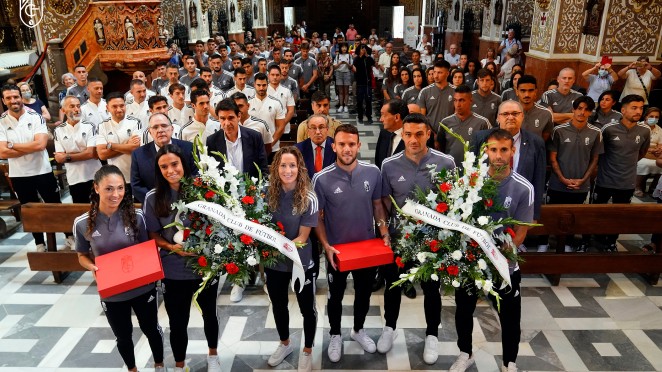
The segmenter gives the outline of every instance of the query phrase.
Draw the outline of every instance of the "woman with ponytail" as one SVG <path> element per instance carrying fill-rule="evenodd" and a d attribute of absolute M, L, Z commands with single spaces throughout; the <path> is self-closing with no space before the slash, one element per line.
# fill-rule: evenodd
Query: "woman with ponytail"
<path fill-rule="evenodd" d="M 135 209 L 129 193 L 125 192 L 126 181 L 120 169 L 113 165 L 104 165 L 94 175 L 94 186 L 91 197 L 90 211 L 76 218 L 74 222 L 75 245 L 80 264 L 95 275 L 99 268 L 95 265 L 94 258 L 149 240 L 142 211 Z M 129 371 L 137 371 L 132 336 L 131 309 L 135 313 L 141 329 L 147 338 L 151 347 L 156 372 L 166 371 L 163 362 L 164 351 L 162 331 L 157 319 L 158 303 L 155 284 L 151 283 L 134 289 L 101 299 L 101 304 L 110 326 L 115 336 L 118 350 Z"/>
<path fill-rule="evenodd" d="M 189 226 L 190 222 L 184 213 L 178 216 L 177 211 L 172 209 L 171 205 L 180 199 L 181 183 L 182 178 L 191 176 L 191 172 L 187 161 L 179 147 L 171 143 L 160 148 L 156 155 L 155 175 L 156 187 L 147 193 L 143 205 L 147 228 L 150 238 L 155 239 L 160 251 L 165 277 L 162 281 L 162 285 L 165 307 L 169 319 L 170 335 L 170 342 L 175 362 L 175 372 L 188 371 L 185 361 L 188 342 L 188 325 L 193 294 L 200 288 L 203 279 L 187 265 L 187 258 L 193 254 L 184 251 L 180 240 L 174 238 L 179 229 L 175 226 L 164 228 L 177 219 L 183 226 Z M 219 283 L 217 278 L 213 278 L 196 298 L 202 312 L 204 329 L 209 351 L 207 359 L 208 371 L 220 371 L 220 364 L 217 354 L 219 329 L 216 311 L 216 301 Z"/>

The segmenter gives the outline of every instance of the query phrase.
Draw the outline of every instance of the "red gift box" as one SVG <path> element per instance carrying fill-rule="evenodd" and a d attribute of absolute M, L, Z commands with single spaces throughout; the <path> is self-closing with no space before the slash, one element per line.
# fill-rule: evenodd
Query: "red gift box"
<path fill-rule="evenodd" d="M 159 280 L 164 278 L 164 274 L 160 257 L 157 249 L 155 240 L 150 240 L 145 242 L 103 255 L 95 258 L 95 264 L 99 269 L 96 273 L 97 288 L 101 297 L 106 298 Z"/>
<path fill-rule="evenodd" d="M 383 239 L 376 238 L 368 240 L 350 243 L 338 244 L 332 246 L 341 253 L 334 256 L 334 260 L 339 271 L 342 272 L 358 269 L 383 265 L 393 263 L 393 251 L 389 247 L 384 245 Z"/>

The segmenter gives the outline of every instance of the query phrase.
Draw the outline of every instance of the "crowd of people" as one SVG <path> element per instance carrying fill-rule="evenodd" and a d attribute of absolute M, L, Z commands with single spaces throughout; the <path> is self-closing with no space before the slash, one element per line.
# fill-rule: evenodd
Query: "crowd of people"
<path fill-rule="evenodd" d="M 395 53 L 388 36 L 362 36 L 352 25 L 344 34 L 338 27 L 332 38 L 313 32 L 308 40 L 305 24 L 285 38 L 275 34 L 271 48 L 248 39 L 242 44 L 217 38 L 196 42 L 191 54 L 180 55 L 175 44 L 168 63 L 158 63 L 151 81 L 143 71 L 134 71 L 127 91 L 104 94 L 104 84 L 79 65 L 63 76 L 59 118 L 52 133 L 55 145 L 54 161 L 65 166 L 71 197 L 75 203 L 90 203 L 90 211 L 75 220 L 73 236 L 67 236 L 67 247 L 78 251 L 82 267 L 96 272 L 94 257 L 152 238 L 160 249 L 165 275 L 161 285 L 167 312 L 176 371 L 186 370 L 187 331 L 191 299 L 202 281 L 187 264 L 187 253 L 174 241 L 175 227 L 167 227 L 176 217 L 169 205 L 179 200 L 182 180 L 195 172 L 191 144 L 196 138 L 225 156 L 217 159 L 253 176 L 268 175 L 267 203 L 276 220 L 283 222 L 287 238 L 306 244 L 299 252 L 306 271 L 306 283 L 296 297 L 304 320 L 299 370 L 310 371 L 316 324 L 315 284 L 324 252 L 329 290 L 327 307 L 330 327 L 327 355 L 331 362 L 342 360 L 342 302 L 349 272 L 338 271 L 333 256 L 338 253 L 333 245 L 380 237 L 387 246 L 399 236 L 393 223 L 396 206 L 401 206 L 415 188 L 430 189 L 429 168 L 452 169 L 461 166 L 465 149 L 457 137 L 444 131 L 440 123 L 468 142 L 477 153 L 485 143 L 491 176 L 499 180 L 499 201 L 520 200 L 507 205 L 502 213 L 529 223 L 539 219 L 541 204 L 626 203 L 648 191 L 662 203 L 660 177 L 662 162 L 662 130 L 657 126 L 661 111 L 648 103 L 653 82 L 662 74 L 644 57 L 616 72 L 609 63 L 599 63 L 580 74 L 589 87 L 581 92 L 574 69 L 564 67 L 538 98 L 539 81 L 521 65 L 521 44 L 510 31 L 497 50 L 489 49 L 485 60 L 471 60 L 452 43 L 448 53 L 435 54 L 424 35 L 415 50 Z M 47 151 L 49 114 L 27 84 L 2 86 L 2 100 L 8 110 L 0 116 L 0 157 L 9 160 L 9 176 L 21 202 L 61 202 Z M 349 335 L 368 353 L 391 351 L 403 292 L 410 297 L 417 296 L 414 288 L 391 287 L 403 270 L 394 264 L 351 271 L 354 282 L 354 320 Z M 131 333 L 130 309 L 134 311 L 153 351 L 156 370 L 163 371 L 163 335 L 156 316 L 155 283 L 100 300 L 128 370 L 136 370 Z M 290 338 L 287 296 L 292 267 L 286 263 L 265 269 L 265 289 L 271 301 L 280 344 L 267 363 L 277 367 L 294 350 Z M 516 371 L 521 316 L 520 273 L 517 267 L 510 269 L 512 287 L 501 294 L 501 320 L 504 371 Z M 471 337 L 476 297 L 470 286 L 456 293 L 456 325 L 460 354 L 449 370 L 464 371 L 473 364 Z M 357 160 L 362 144 L 357 126 L 331 118 L 332 87 L 337 97 L 336 113 L 347 113 L 352 95 L 359 123 L 373 124 L 373 104 L 378 105 L 381 129 L 373 163 Z M 423 358 L 428 365 L 437 362 L 441 301 L 438 282 L 422 283 L 427 328 Z M 220 371 L 216 308 L 217 278 L 198 296 L 208 345 L 208 371 Z M 377 343 L 363 330 L 372 292 L 384 286 L 384 327 Z M 567 251 L 585 252 L 593 246 L 606 251 L 616 251 L 616 235 L 568 241 Z M 310 115 L 290 135 L 296 146 L 280 146 L 302 98 L 310 102 Z M 525 250 L 526 228 L 516 226 L 516 249 Z M 245 285 L 232 287 L 230 301 L 241 302 Z M 43 233 L 33 233 L 37 250 L 45 251 Z M 537 251 L 547 251 L 548 237 L 539 237 Z M 622 93 L 611 88 L 619 78 L 626 81 Z M 133 201 L 143 204 L 142 210 L 134 210 Z M 655 178 L 646 190 L 646 178 Z M 652 242 L 644 248 L 655 251 Z"/>

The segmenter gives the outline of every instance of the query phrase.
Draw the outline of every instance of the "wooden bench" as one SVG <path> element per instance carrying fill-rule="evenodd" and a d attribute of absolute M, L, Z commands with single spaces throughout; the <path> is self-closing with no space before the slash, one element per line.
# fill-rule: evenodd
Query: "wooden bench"
<path fill-rule="evenodd" d="M 550 245 L 550 252 L 542 253 L 527 252 L 520 255 L 525 261 L 519 265 L 523 274 L 545 274 L 553 285 L 558 285 L 561 274 L 631 273 L 642 273 L 650 284 L 656 284 L 659 278 L 659 273 L 662 269 L 662 239 L 656 240 L 657 254 L 646 253 L 640 250 L 624 252 L 584 253 L 564 253 L 566 234 L 641 234 L 662 233 L 662 204 L 606 204 L 604 205 L 542 205 L 540 222 L 545 226 L 530 229 L 527 235 L 554 235 L 556 239 L 556 246 Z"/>

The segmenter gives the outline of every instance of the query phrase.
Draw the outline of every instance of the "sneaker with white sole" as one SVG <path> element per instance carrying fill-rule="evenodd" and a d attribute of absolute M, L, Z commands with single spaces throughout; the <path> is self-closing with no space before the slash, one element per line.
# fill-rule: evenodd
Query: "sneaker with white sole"
<path fill-rule="evenodd" d="M 208 355 L 207 358 L 208 367 L 207 368 L 207 372 L 221 372 L 221 368 L 220 361 L 218 355 Z"/>
<path fill-rule="evenodd" d="M 280 343 L 274 353 L 269 357 L 268 362 L 270 366 L 274 367 L 280 364 L 287 356 L 293 352 L 293 348 L 291 343 L 287 344 Z"/>
<path fill-rule="evenodd" d="M 548 245 L 539 245 L 538 248 L 537 252 L 547 252 L 548 250 Z"/>
<path fill-rule="evenodd" d="M 427 335 L 426 337 L 423 355 L 424 362 L 428 364 L 433 364 L 437 361 L 438 357 L 438 337 L 431 335 Z"/>
<path fill-rule="evenodd" d="M 501 366 L 501 371 L 504 372 L 517 372 L 518 370 L 515 363 L 511 362 L 509 362 L 508 366 Z"/>
<path fill-rule="evenodd" d="M 245 289 L 237 284 L 233 284 L 233 285 L 230 296 L 230 301 L 235 302 L 235 303 L 240 302 L 243 298 L 243 293 Z"/>
<path fill-rule="evenodd" d="M 364 328 L 356 332 L 352 328 L 350 335 L 351 339 L 352 339 L 359 343 L 366 352 L 370 353 L 374 353 L 376 350 L 376 346 L 373 340 L 366 334 Z"/>
<path fill-rule="evenodd" d="M 384 354 L 391 350 L 392 346 L 397 334 L 395 332 L 390 326 L 385 326 L 379 339 L 377 343 L 377 349 L 380 353 Z"/>
<path fill-rule="evenodd" d="M 307 352 L 302 352 L 299 359 L 298 364 L 298 372 L 311 372 L 312 370 L 312 354 Z"/>
<path fill-rule="evenodd" d="M 565 245 L 564 247 L 564 251 L 567 253 L 574 252 L 574 249 L 569 245 Z"/>
<path fill-rule="evenodd" d="M 474 362 L 474 361 L 473 357 L 468 354 L 462 351 L 449 370 L 449 372 L 463 372 L 471 366 Z"/>
<path fill-rule="evenodd" d="M 166 367 L 165 366 L 161 366 L 157 367 L 155 365 L 154 371 L 157 372 L 166 372 L 168 371 Z"/>
<path fill-rule="evenodd" d="M 185 365 L 184 367 L 175 367 L 174 372 L 190 372 L 190 367 Z"/>
<path fill-rule="evenodd" d="M 348 107 L 347 106 L 343 106 L 343 111 L 344 113 L 348 113 Z"/>
<path fill-rule="evenodd" d="M 337 362 L 341 359 L 342 353 L 342 339 L 340 335 L 331 335 L 327 352 L 329 358 L 331 362 Z"/>
<path fill-rule="evenodd" d="M 36 252 L 47 252 L 47 249 L 45 244 L 37 244 L 36 247 Z"/>
<path fill-rule="evenodd" d="M 68 251 L 69 250 L 74 250 L 75 248 L 75 240 L 73 236 L 68 236 L 65 241 L 65 245 L 64 250 Z"/>

